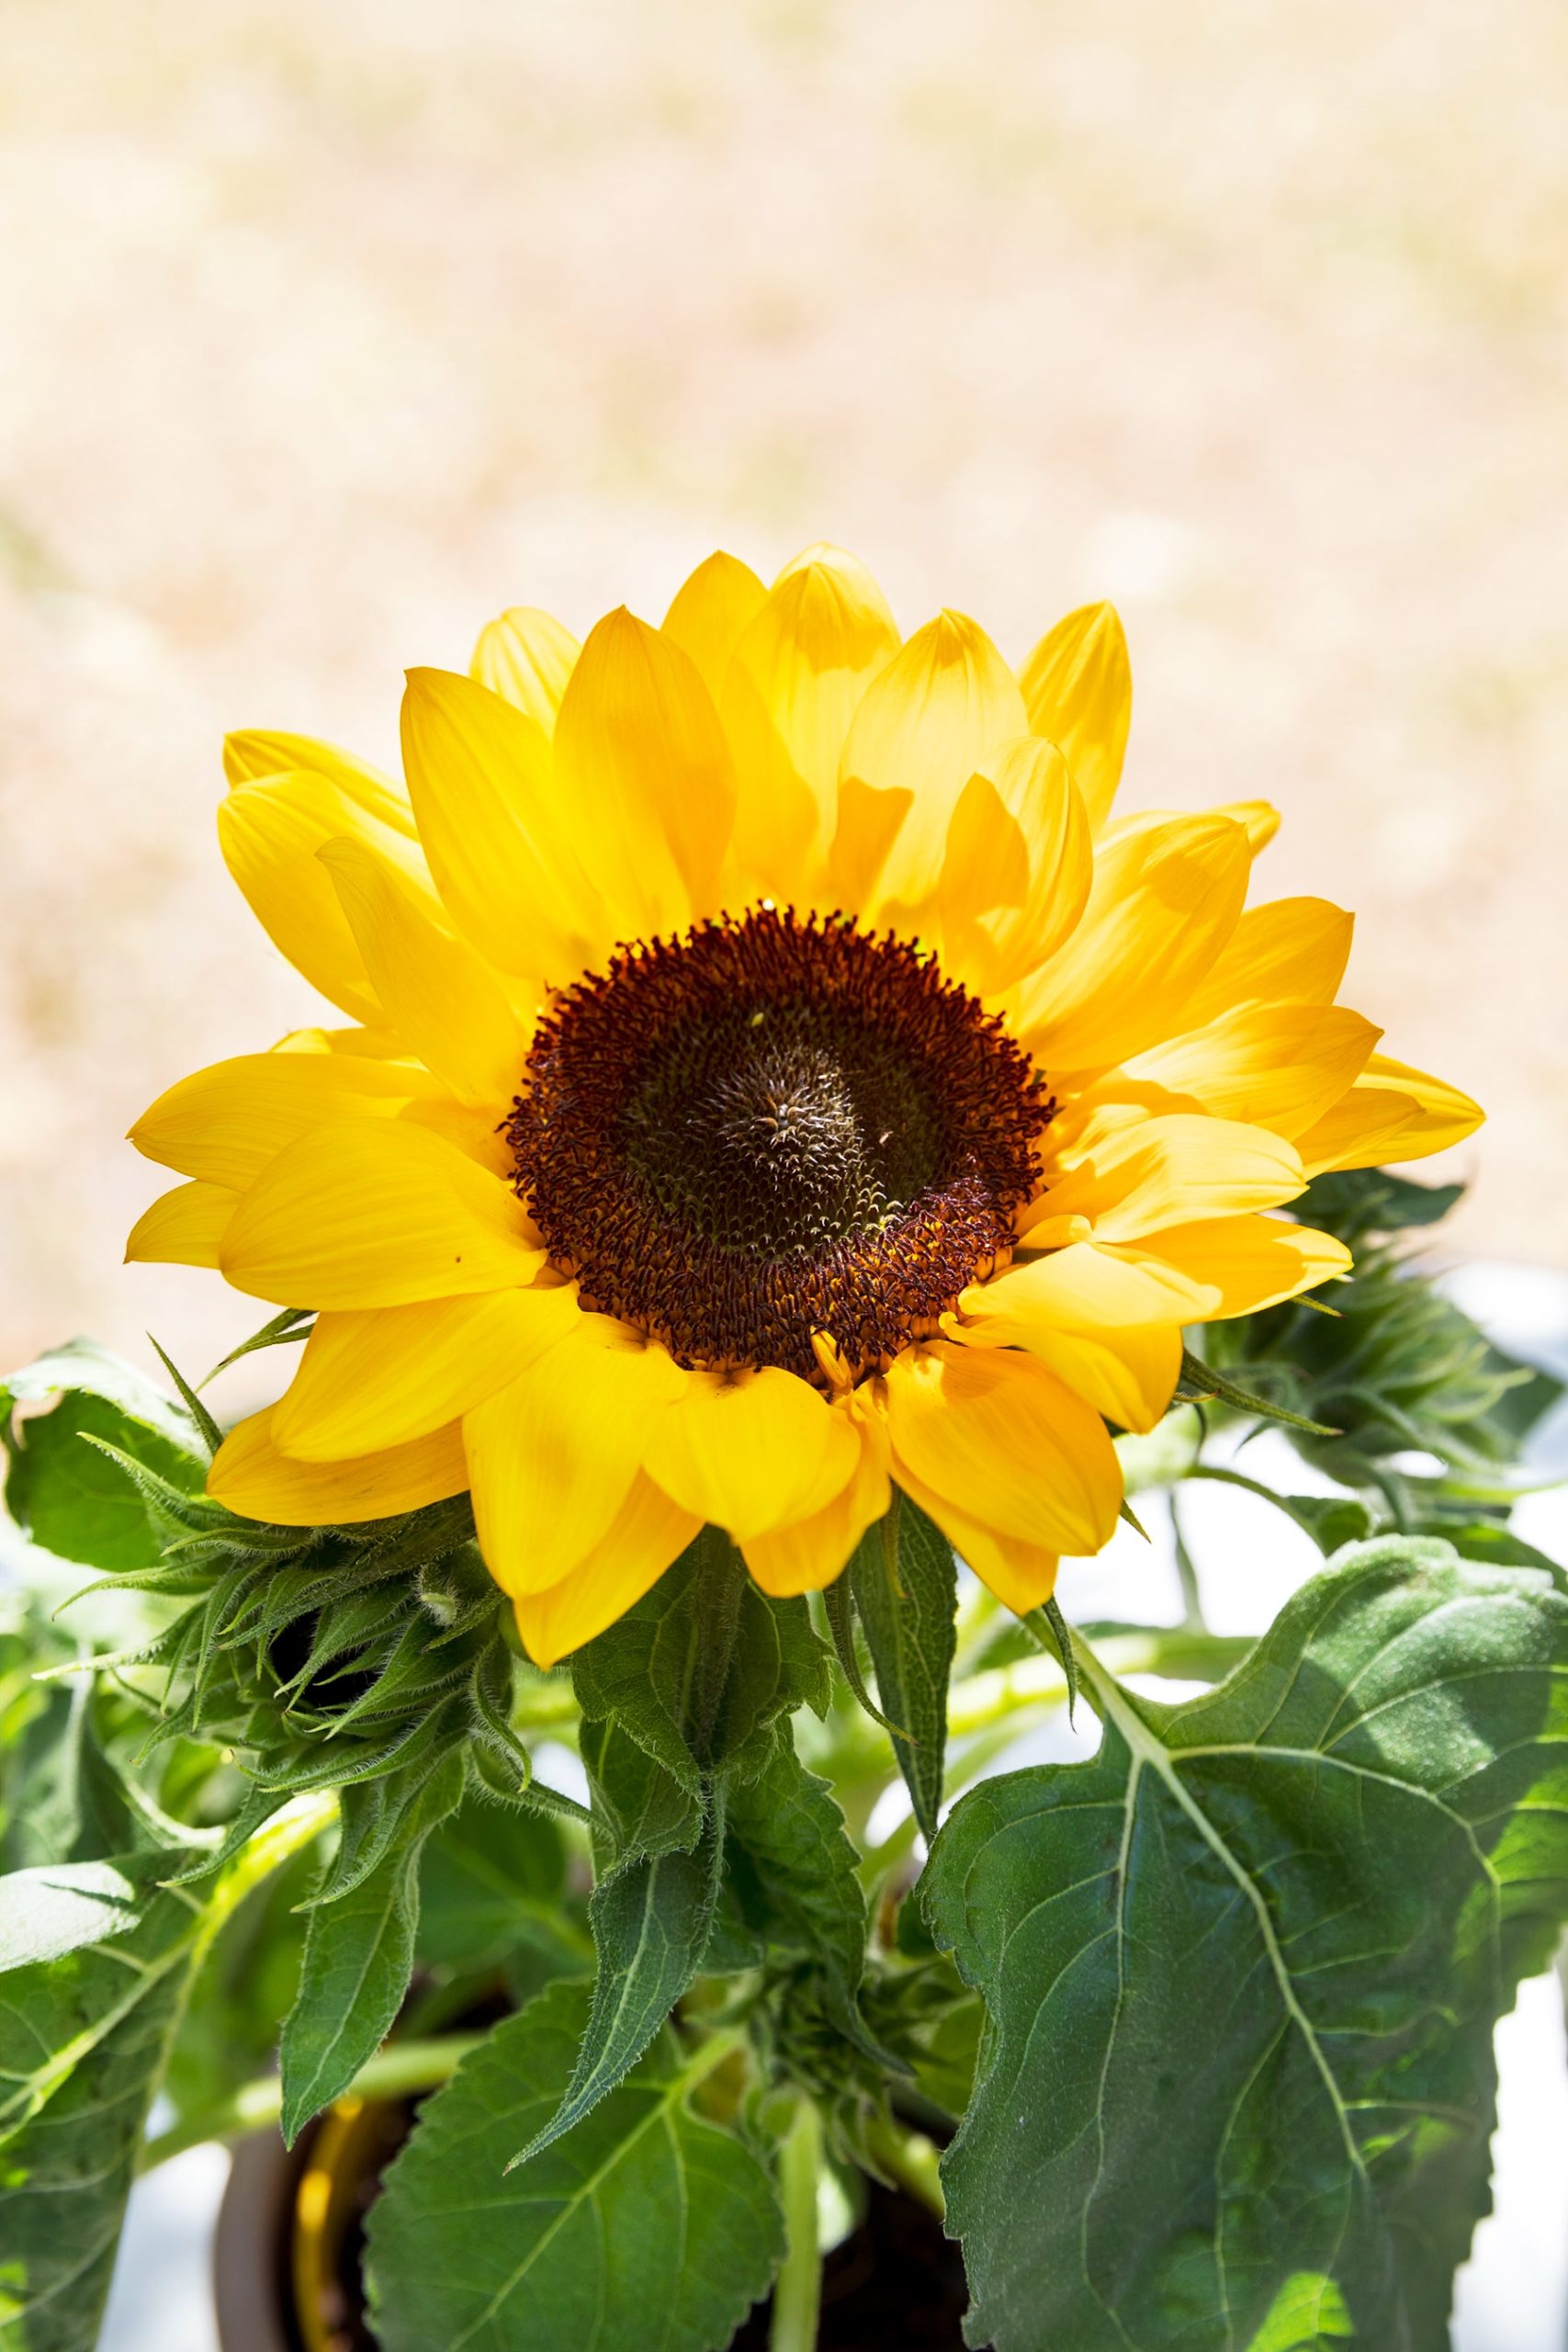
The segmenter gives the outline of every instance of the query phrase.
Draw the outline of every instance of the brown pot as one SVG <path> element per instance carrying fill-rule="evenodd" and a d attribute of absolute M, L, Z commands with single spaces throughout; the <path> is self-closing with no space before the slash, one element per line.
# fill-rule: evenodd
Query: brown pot
<path fill-rule="evenodd" d="M 413 2111 L 408 2102 L 340 2100 L 286 2153 L 276 2131 L 260 2132 L 239 2143 L 219 2216 L 214 2249 L 216 2308 L 221 2352 L 377 2352 L 365 2321 L 360 2273 L 365 2217 L 378 2189 L 379 2177 L 409 2130 Z M 963 2352 L 961 2320 L 967 2300 L 959 2254 L 931 2213 L 912 2199 L 873 2183 L 863 2222 L 825 2262 L 819 2352 L 866 2352 L 897 2344 L 902 2352 Z M 734 2340 L 734 2352 L 766 2352 L 770 2305 L 756 2306 Z"/>

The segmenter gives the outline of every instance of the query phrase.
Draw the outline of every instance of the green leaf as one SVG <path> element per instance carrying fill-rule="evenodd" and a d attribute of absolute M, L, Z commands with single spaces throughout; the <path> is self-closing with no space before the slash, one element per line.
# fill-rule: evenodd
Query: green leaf
<path fill-rule="evenodd" d="M 0 1782 L 5 1812 L 0 1860 L 10 1870 L 46 1862 L 91 1860 L 154 1843 L 129 1787 L 105 1754 L 97 1731 L 98 1695 L 92 1677 L 83 1674 L 47 1688 L 9 1748 L 0 1753 Z"/>
<path fill-rule="evenodd" d="M 588 2011 L 587 1989 L 561 1984 L 500 2026 L 426 2105 L 371 2214 L 368 2269 L 373 2325 L 385 2352 L 718 2352 L 767 2287 L 783 2249 L 783 2225 L 766 2172 L 744 2141 L 691 2111 L 690 2092 L 726 2045 L 707 2045 L 684 2059 L 668 2031 L 616 2091 L 524 2172 L 500 2177 L 512 2148 L 536 2133 L 566 2086 Z"/>
<path fill-rule="evenodd" d="M 168 1859 L 163 1853 L 39 1866 L 0 1875 L 0 1972 L 58 1958 L 78 1947 L 129 1931 L 140 1923 L 152 1871 L 165 1871 Z"/>
<path fill-rule="evenodd" d="M 422 1859 L 418 1955 L 422 1963 L 475 1972 L 499 1967 L 525 1947 L 554 1964 L 555 1973 L 582 1970 L 586 1960 L 567 1910 L 567 1849 L 561 1830 L 553 1820 L 472 1794 L 427 1840 Z"/>
<path fill-rule="evenodd" d="M 777 1735 L 773 1757 L 756 1779 L 730 1788 L 726 1818 L 728 1884 L 744 1925 L 766 1950 L 811 1961 L 823 1977 L 829 2011 L 839 2028 L 871 2055 L 884 2057 L 863 2024 L 856 1997 L 864 1970 L 867 1928 L 865 1903 L 858 1874 L 858 1857 L 829 1785 L 803 1766 L 784 1728 Z"/>
<path fill-rule="evenodd" d="M 0 2341 L 28 2352 L 92 2352 L 146 2116 L 175 2026 L 202 1925 L 201 1907 L 178 1890 L 155 1896 L 132 1932 L 0 1976 Z"/>
<path fill-rule="evenodd" d="M 1438 1541 L 1387 1540 L 1358 1549 L 1303 1589 L 1227 1682 L 1178 1708 L 1131 1698 L 1081 1646 L 1085 1685 L 1106 1720 L 1102 1748 L 1091 1762 L 1021 1770 L 965 1795 L 935 1845 L 921 1889 L 933 1932 L 988 2006 L 975 2102 L 944 2165 L 950 2224 L 962 2235 L 975 2302 L 970 2338 L 1009 2352 L 1152 2352 L 1175 2343 L 1292 2344 L 1303 2290 L 1382 2352 L 1442 2352 L 1453 2271 L 1485 2206 L 1495 2089 L 1492 2031 L 1522 1973 L 1545 1964 L 1568 1904 L 1568 1816 L 1562 1757 L 1568 1726 L 1568 1600 L 1541 1571 L 1466 1562 Z"/>
<path fill-rule="evenodd" d="M 1439 1222 L 1461 1198 L 1465 1187 L 1459 1183 L 1431 1187 L 1379 1168 L 1329 1172 L 1314 1178 L 1293 1207 L 1293 1214 L 1305 1225 L 1322 1227 L 1351 1242 L 1370 1233 L 1385 1234 L 1425 1227 Z"/>
<path fill-rule="evenodd" d="M 955 1647 L 956 1565 L 952 1546 L 932 1521 L 907 1497 L 896 1492 L 892 1510 L 863 1536 L 847 1570 L 870 1650 L 883 1710 L 900 1729 L 893 1737 L 894 1751 L 911 1797 L 917 1822 L 928 1838 L 935 1837 L 943 1783 L 948 1684 Z"/>
<path fill-rule="evenodd" d="M 754 1586 L 737 1550 L 719 1529 L 705 1528 L 640 1602 L 571 1658 L 574 1687 L 584 1715 L 614 1719 L 694 1798 L 706 1773 L 724 1767 L 744 1769 L 747 1756 L 762 1761 L 771 1724 L 805 1702 L 825 1713 L 830 1690 L 828 1652 L 812 1631 L 805 1600 L 772 1600 Z"/>
<path fill-rule="evenodd" d="M 511 2159 L 517 2166 L 532 2161 L 560 2139 L 615 2087 L 648 2048 L 698 1972 L 712 1925 L 718 1891 L 722 1840 L 722 1792 L 716 1791 L 694 1849 L 632 1858 L 599 1882 L 589 1905 L 589 1920 L 598 1955 L 598 1969 L 587 2024 L 567 2088 L 553 2117 Z"/>
<path fill-rule="evenodd" d="M 297 1998 L 284 2023 L 280 2050 L 283 2134 L 290 2146 L 305 2123 L 341 2093 L 379 2044 L 396 2018 L 412 1973 L 418 1918 L 420 1855 L 425 1838 L 459 1803 L 464 1784 L 464 1759 L 452 1753 L 426 1781 L 423 1792 L 400 1820 L 395 1839 L 382 1859 L 343 1896 L 310 1909 Z"/>
<path fill-rule="evenodd" d="M 1279 1498 L 1282 1509 L 1309 1532 L 1325 1556 L 1331 1556 L 1347 1544 L 1366 1540 L 1371 1532 L 1371 1516 L 1365 1503 L 1354 1496 L 1291 1495 Z"/>
<path fill-rule="evenodd" d="M 198 1430 L 191 1418 L 129 1364 L 85 1340 L 61 1347 L 0 1384 L 0 1416 L 8 1458 L 5 1501 L 12 1516 L 35 1543 L 61 1556 L 109 1571 L 152 1568 L 160 1557 L 163 1541 L 134 1483 L 87 1438 L 111 1444 L 184 1497 L 202 1494 L 207 1463 Z M 49 1409 L 12 1419 L 17 1405 L 45 1404 L 58 1396 Z"/>

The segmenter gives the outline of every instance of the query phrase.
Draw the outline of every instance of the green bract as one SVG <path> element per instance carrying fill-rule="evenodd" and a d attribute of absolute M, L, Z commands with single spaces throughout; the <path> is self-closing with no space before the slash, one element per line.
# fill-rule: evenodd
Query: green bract
<path fill-rule="evenodd" d="M 719 2352 L 769 2291 L 773 2352 L 815 2342 L 821 2245 L 852 2226 L 873 2180 L 919 2197 L 963 2243 L 974 2343 L 1007 2352 L 1284 2352 L 1352 2338 L 1385 2352 L 1442 2352 L 1455 2270 L 1487 2205 L 1494 2026 L 1568 1917 L 1568 1599 L 1561 1573 L 1508 1530 L 1509 1467 L 1556 1384 L 1500 1356 L 1395 1247 L 1450 1199 L 1377 1173 L 1319 1180 L 1309 1214 L 1355 1242 L 1359 1269 L 1325 1314 L 1295 1305 L 1206 1331 L 1165 1425 L 1122 1449 L 1137 1510 L 1192 1478 L 1256 1484 L 1230 1439 L 1269 1419 L 1337 1491 L 1271 1496 L 1326 1559 L 1258 1643 L 1181 1627 L 1017 1623 L 982 1595 L 907 1497 L 821 1601 L 766 1599 L 709 1529 L 640 1603 L 549 1675 L 520 1658 L 462 1499 L 375 1525 L 299 1532 L 237 1519 L 204 1495 L 211 1417 L 80 1342 L 17 1375 L 5 1398 L 14 1581 L 0 1601 L 0 2335 L 2 2352 L 85 2352 L 94 2343 L 129 2187 L 139 2165 L 256 2125 L 296 2138 L 351 2086 L 408 2132 L 368 2230 L 368 2322 L 387 2351 Z M 1008 1767 L 1011 1749 L 1071 1701 L 1102 1725 L 1089 1760 Z M 1175 1706 L 1147 1697 L 1148 1675 L 1208 1686 Z"/>

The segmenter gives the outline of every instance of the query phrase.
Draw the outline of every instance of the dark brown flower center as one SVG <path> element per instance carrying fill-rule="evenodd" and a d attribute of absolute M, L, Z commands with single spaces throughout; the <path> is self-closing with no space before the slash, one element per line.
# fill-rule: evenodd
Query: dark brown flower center
<path fill-rule="evenodd" d="M 778 1365 L 814 1377 L 813 1332 L 828 1332 L 857 1372 L 886 1361 L 954 1302 L 961 1288 L 1009 1245 L 1011 1213 L 1033 1189 L 1036 1142 L 1054 1110 L 1032 1065 L 999 1023 L 910 943 L 863 933 L 852 922 L 761 908 L 621 952 L 604 973 L 567 990 L 539 1025 L 509 1127 L 516 1180 L 558 1266 L 580 1277 L 584 1304 L 637 1325 L 693 1365 Z"/>

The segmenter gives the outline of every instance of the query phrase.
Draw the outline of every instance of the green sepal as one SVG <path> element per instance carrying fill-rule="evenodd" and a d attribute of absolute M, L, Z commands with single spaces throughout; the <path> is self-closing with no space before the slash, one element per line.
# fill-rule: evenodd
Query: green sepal
<path fill-rule="evenodd" d="M 570 1659 L 574 1687 L 584 1715 L 614 1719 L 695 1799 L 707 1776 L 722 1769 L 745 1770 L 749 1753 L 762 1760 L 770 1725 L 805 1702 L 824 1713 L 831 1692 L 828 1652 L 812 1630 L 805 1600 L 770 1600 L 751 1582 L 740 1555 L 720 1530 L 706 1527 L 642 1600 Z"/>
<path fill-rule="evenodd" d="M 598 1957 L 592 2005 L 570 2081 L 553 2116 L 511 2158 L 506 2170 L 527 2164 L 569 2132 L 617 2086 L 644 2053 L 697 1974 L 709 1937 L 718 1892 L 724 1837 L 724 1790 L 719 1782 L 710 1794 L 694 1848 L 633 1856 L 600 1880 L 589 1903 L 589 1922 Z"/>
<path fill-rule="evenodd" d="M 935 1836 L 942 1792 L 949 1679 L 955 1649 L 956 1565 L 952 1545 L 931 1520 L 908 1497 L 896 1491 L 891 1510 L 863 1535 L 846 1572 L 868 1644 L 883 1710 L 900 1728 L 892 1734 L 895 1754 L 911 1798 L 918 1826 L 928 1838 Z"/>
<path fill-rule="evenodd" d="M 299 1988 L 281 2036 L 282 2130 L 289 2146 L 306 2122 L 344 2090 L 389 2030 L 406 1993 L 413 1962 L 419 1914 L 419 1867 L 423 1840 L 460 1803 L 465 1784 L 464 1758 L 454 1751 L 423 1781 L 413 1802 L 405 1807 L 370 1870 L 355 1870 L 344 1890 L 310 1906 Z"/>

